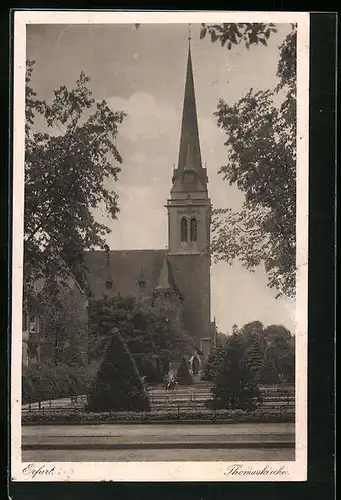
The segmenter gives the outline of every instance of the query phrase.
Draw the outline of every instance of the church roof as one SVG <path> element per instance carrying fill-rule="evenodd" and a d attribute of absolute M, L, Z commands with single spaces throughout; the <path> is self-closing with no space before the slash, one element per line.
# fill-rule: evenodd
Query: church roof
<path fill-rule="evenodd" d="M 167 251 L 168 250 L 119 250 L 109 251 L 109 263 L 111 274 L 112 284 L 112 288 L 106 289 L 106 282 L 108 278 L 108 265 L 105 253 L 101 250 L 97 251 L 86 251 L 84 259 L 87 271 L 89 286 L 91 295 L 98 298 L 105 294 L 115 296 L 118 292 L 123 296 L 136 296 L 140 293 L 139 286 L 139 282 L 141 275 L 141 268 L 143 271 L 143 276 L 146 283 L 145 294 L 151 296 L 159 281 L 160 274 L 162 269 Z"/>

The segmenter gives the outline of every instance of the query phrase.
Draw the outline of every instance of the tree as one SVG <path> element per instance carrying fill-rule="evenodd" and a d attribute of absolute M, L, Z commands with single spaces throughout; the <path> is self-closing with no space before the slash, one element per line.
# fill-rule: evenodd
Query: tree
<path fill-rule="evenodd" d="M 206 362 L 203 367 L 202 380 L 209 381 L 213 381 L 216 377 L 219 369 L 223 360 L 225 353 L 225 349 L 219 342 L 212 350 Z M 227 337 L 225 341 L 225 347 L 227 342 Z"/>
<path fill-rule="evenodd" d="M 200 38 L 204 38 L 206 35 L 210 35 L 211 41 L 214 42 L 219 41 L 222 47 L 226 47 L 230 51 L 234 45 L 238 45 L 242 42 L 245 43 L 246 48 L 249 48 L 251 45 L 261 43 L 266 46 L 268 40 L 272 33 L 278 31 L 273 23 L 234 23 L 212 24 L 208 24 L 202 23 L 201 27 Z"/>
<path fill-rule="evenodd" d="M 245 351 L 245 357 L 249 367 L 252 372 L 257 383 L 261 381 L 261 375 L 264 367 L 266 351 L 267 348 L 264 336 L 264 325 L 259 321 L 253 321 L 245 325 L 239 330 L 238 337 L 242 344 Z"/>
<path fill-rule="evenodd" d="M 276 377 L 278 382 L 282 382 L 293 383 L 295 379 L 295 337 L 291 335 L 290 331 L 280 325 L 269 325 L 264 331 L 264 335 L 266 339 L 267 346 L 266 357 L 266 364 L 268 367 L 268 371 L 272 370 Z"/>
<path fill-rule="evenodd" d="M 237 335 L 232 335 L 229 339 L 223 358 L 218 370 L 214 385 L 212 389 L 213 399 L 212 404 L 214 408 L 253 410 L 261 401 L 261 394 L 253 374 L 245 357 L 245 352 L 241 342 Z"/>
<path fill-rule="evenodd" d="M 138 354 L 134 354 L 132 355 L 135 362 L 138 370 L 141 376 L 144 377 L 146 382 L 150 384 L 161 383 L 163 382 L 164 378 L 162 367 L 162 363 L 159 357 L 143 353 Z"/>
<path fill-rule="evenodd" d="M 54 97 L 51 103 L 39 100 L 30 85 L 34 63 L 28 60 L 26 78 L 25 200 L 24 233 L 25 269 L 24 267 L 25 293 L 31 293 L 34 282 L 42 275 L 46 278 L 50 271 L 49 264 L 52 259 L 56 265 L 55 256 L 61 256 L 81 282 L 84 275 L 81 263 L 83 250 L 104 245 L 104 236 L 110 231 L 107 227 L 95 220 L 92 210 L 96 207 L 100 207 L 115 219 L 119 210 L 117 193 L 107 187 L 106 179 L 117 180 L 122 159 L 115 145 L 117 134 L 125 115 L 122 111 L 112 111 L 105 101 L 96 102 L 88 86 L 89 78 L 82 71 L 74 89 L 69 90 L 64 85 L 54 91 Z M 37 115 L 43 124 L 44 132 L 38 132 L 35 123 Z"/>
<path fill-rule="evenodd" d="M 193 384 L 193 379 L 191 374 L 189 370 L 188 363 L 186 357 L 182 357 L 179 368 L 178 367 L 176 379 L 178 384 L 181 385 L 189 385 Z"/>
<path fill-rule="evenodd" d="M 112 332 L 104 357 L 96 377 L 89 391 L 87 411 L 99 412 L 114 411 L 145 411 L 149 410 L 149 400 L 136 366 L 134 361 L 123 341 L 116 332 Z"/>
<path fill-rule="evenodd" d="M 221 332 L 217 332 L 216 337 L 216 341 L 221 347 L 225 347 L 227 340 L 227 336 L 226 334 Z"/>
<path fill-rule="evenodd" d="M 212 24 L 201 23 L 200 38 L 204 38 L 208 35 L 210 35 L 211 41 L 214 42 L 218 40 L 222 46 L 226 46 L 229 51 L 235 44 L 236 46 L 243 41 L 248 49 L 251 45 L 261 43 L 266 46 L 271 33 L 278 31 L 273 23 L 234 23 Z M 136 30 L 140 27 L 140 23 L 135 23 Z"/>
<path fill-rule="evenodd" d="M 155 307 L 138 301 L 132 297 L 116 297 L 114 298 L 106 298 L 90 302 L 89 314 L 90 318 L 90 338 L 91 348 L 95 357 L 101 354 L 109 332 L 116 327 L 132 355 L 144 354 L 161 358 L 178 359 L 185 351 L 192 352 L 192 343 L 185 333 L 175 327 L 164 312 Z"/>
<path fill-rule="evenodd" d="M 296 26 L 294 25 L 280 47 L 280 57 L 277 70 L 279 84 L 275 89 L 262 92 L 254 92 L 252 88 L 241 100 L 231 107 L 221 98 L 215 115 L 219 127 L 226 132 L 227 163 L 218 170 L 221 175 L 231 185 L 236 185 L 245 195 L 245 200 L 240 211 L 236 211 L 226 208 L 214 209 L 213 214 L 213 231 L 212 252 L 216 261 L 223 260 L 231 263 L 237 258 L 248 270 L 253 271 L 257 266 L 264 265 L 268 278 L 268 286 L 277 290 L 278 295 L 295 296 L 296 248 L 296 47 Z M 280 107 L 275 103 L 284 95 Z M 220 35 L 221 42 L 224 35 Z"/>
<path fill-rule="evenodd" d="M 85 308 L 85 298 L 71 278 L 68 285 L 56 275 L 54 279 L 50 278 L 36 295 L 35 301 L 31 301 L 31 307 L 35 314 L 40 318 L 41 324 L 41 334 L 45 352 L 52 356 L 50 360 L 56 365 L 62 364 L 73 365 L 82 365 L 87 364 L 88 334 L 87 314 Z"/>
<path fill-rule="evenodd" d="M 253 372 L 257 382 L 268 384 L 287 382 L 293 383 L 294 379 L 295 353 L 294 344 L 294 338 L 288 329 L 281 325 L 271 325 L 266 327 L 259 321 L 253 321 L 243 326 L 239 331 L 238 336 L 245 350 L 245 355 L 250 368 Z"/>

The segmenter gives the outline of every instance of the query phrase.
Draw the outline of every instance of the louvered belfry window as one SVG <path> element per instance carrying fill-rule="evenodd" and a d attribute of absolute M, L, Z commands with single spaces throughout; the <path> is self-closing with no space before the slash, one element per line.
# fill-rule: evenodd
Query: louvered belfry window
<path fill-rule="evenodd" d="M 181 242 L 186 242 L 187 240 L 187 220 L 186 218 L 182 218 L 181 221 Z"/>
<path fill-rule="evenodd" d="M 197 220 L 194 218 L 192 218 L 190 222 L 190 229 L 191 241 L 197 241 Z"/>

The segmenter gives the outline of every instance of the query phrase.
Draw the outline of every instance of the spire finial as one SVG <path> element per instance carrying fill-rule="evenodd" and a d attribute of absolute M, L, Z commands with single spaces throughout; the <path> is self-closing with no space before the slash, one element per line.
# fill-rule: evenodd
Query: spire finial
<path fill-rule="evenodd" d="M 190 45 L 191 37 L 191 23 L 189 23 L 188 26 L 188 37 L 189 43 Z"/>

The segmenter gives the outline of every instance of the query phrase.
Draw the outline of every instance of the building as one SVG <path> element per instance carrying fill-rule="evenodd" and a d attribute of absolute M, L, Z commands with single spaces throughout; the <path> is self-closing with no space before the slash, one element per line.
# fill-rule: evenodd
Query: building
<path fill-rule="evenodd" d="M 197 359 L 207 358 L 216 340 L 216 331 L 215 322 L 211 322 L 210 298 L 210 241 L 211 203 L 208 194 L 208 178 L 206 168 L 203 168 L 200 147 L 191 52 L 189 45 L 183 108 L 178 164 L 173 172 L 169 197 L 165 204 L 168 214 L 168 249 L 134 250 L 110 250 L 107 245 L 104 249 L 85 252 L 84 261 L 87 277 L 88 291 L 83 289 L 72 272 L 58 256 L 58 260 L 65 266 L 67 279 L 63 279 L 60 285 L 60 289 L 69 305 L 74 304 L 75 312 L 80 324 L 87 332 L 88 314 L 88 301 L 100 299 L 104 297 L 132 296 L 163 309 L 174 323 L 184 329 L 193 341 L 193 355 L 191 359 L 195 365 Z M 23 305 L 23 365 L 40 364 L 56 357 L 56 347 L 51 340 L 55 337 L 54 332 L 46 332 L 46 320 L 39 307 Z M 82 346 L 83 357 L 87 358 L 87 333 Z M 63 339 L 60 349 L 67 349 L 71 339 Z M 37 283 L 37 293 L 43 293 L 44 281 Z"/>
<path fill-rule="evenodd" d="M 43 364 L 49 361 L 55 361 L 60 356 L 65 356 L 72 350 L 77 350 L 77 361 L 86 366 L 88 355 L 88 299 L 86 291 L 82 288 L 74 275 L 62 259 L 58 256 L 59 266 L 64 270 L 62 279 L 57 276 L 55 280 L 55 284 L 58 290 L 58 298 L 56 302 L 60 301 L 65 305 L 64 314 L 68 314 L 69 326 L 71 326 L 70 317 L 74 318 L 74 327 L 69 330 L 67 335 L 60 336 L 56 330 L 51 330 L 51 317 L 47 318 L 47 313 L 44 308 L 46 292 L 46 283 L 44 278 L 38 279 L 34 285 L 35 299 L 31 298 L 30 303 L 25 299 L 22 310 L 22 364 L 26 367 Z M 77 331 L 77 339 L 73 334 Z M 54 296 L 49 300 L 54 300 Z"/>
<path fill-rule="evenodd" d="M 168 249 L 134 250 L 110 250 L 108 246 L 103 250 L 86 252 L 85 257 L 90 297 L 95 300 L 103 297 L 132 296 L 168 307 L 192 339 L 202 356 L 207 357 L 215 341 L 216 327 L 211 321 L 210 300 L 210 241 L 211 203 L 208 193 L 208 181 L 207 170 L 202 165 L 192 64 L 191 49 L 189 44 L 178 162 L 172 176 L 170 194 L 165 206 L 168 212 Z"/>

